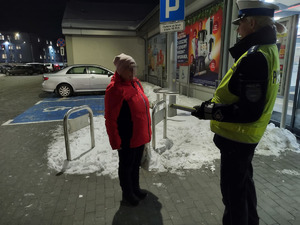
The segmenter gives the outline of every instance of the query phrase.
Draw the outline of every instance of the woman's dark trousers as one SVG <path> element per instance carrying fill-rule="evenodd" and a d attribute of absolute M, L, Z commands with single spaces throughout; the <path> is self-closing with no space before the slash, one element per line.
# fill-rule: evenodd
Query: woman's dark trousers
<path fill-rule="evenodd" d="M 223 216 L 223 225 L 259 225 L 259 220 L 257 212 L 257 201 L 255 187 L 253 179 L 253 172 L 252 161 L 257 144 L 248 144 L 235 142 L 215 134 L 214 139 L 215 145 L 220 149 L 221 155 L 221 190 L 223 198 L 223 202 L 225 206 L 225 210 Z"/>
<path fill-rule="evenodd" d="M 141 146 L 136 148 L 129 148 L 118 150 L 119 160 L 119 167 L 118 172 L 120 184 L 123 194 L 123 196 L 132 196 L 134 191 L 135 191 L 140 189 L 139 182 L 139 169 L 142 156 L 144 148 L 144 145 Z"/>

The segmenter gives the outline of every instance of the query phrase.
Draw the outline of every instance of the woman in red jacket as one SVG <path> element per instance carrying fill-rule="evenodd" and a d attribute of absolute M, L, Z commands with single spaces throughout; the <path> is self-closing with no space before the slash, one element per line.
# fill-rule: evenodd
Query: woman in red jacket
<path fill-rule="evenodd" d="M 149 110 L 149 101 L 144 93 L 143 88 L 139 80 L 134 76 L 136 72 L 136 62 L 131 56 L 123 54 L 116 56 L 113 62 L 116 67 L 116 71 L 109 84 L 106 90 L 105 99 L 105 123 L 111 147 L 118 150 L 119 160 L 119 167 L 118 172 L 120 183 L 122 190 L 122 199 L 121 204 L 136 206 L 139 202 L 139 200 L 143 199 L 147 196 L 146 192 L 141 190 L 139 184 L 139 169 L 145 143 L 151 142 L 151 120 Z"/>

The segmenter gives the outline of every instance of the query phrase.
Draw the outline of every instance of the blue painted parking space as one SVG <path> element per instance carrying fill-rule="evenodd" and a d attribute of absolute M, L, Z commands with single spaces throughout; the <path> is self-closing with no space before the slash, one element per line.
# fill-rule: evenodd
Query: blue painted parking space
<path fill-rule="evenodd" d="M 12 120 L 7 124 L 13 124 L 36 123 L 43 122 L 56 121 L 63 120 L 64 116 L 71 108 L 80 106 L 84 105 L 88 105 L 92 109 L 94 116 L 100 115 L 104 115 L 104 95 L 100 95 L 98 96 L 79 96 L 64 98 L 47 98 L 37 103 L 32 107 Z M 87 110 L 83 110 L 78 112 L 70 114 L 70 119 L 75 118 L 81 115 L 88 113 Z"/>

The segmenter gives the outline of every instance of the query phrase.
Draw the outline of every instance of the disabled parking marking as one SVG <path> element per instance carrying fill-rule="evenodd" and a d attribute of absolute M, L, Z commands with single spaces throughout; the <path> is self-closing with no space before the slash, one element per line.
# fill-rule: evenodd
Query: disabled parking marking
<path fill-rule="evenodd" d="M 53 112 L 61 110 L 70 109 L 71 109 L 71 107 L 57 106 L 59 107 L 53 106 L 55 107 L 50 107 L 43 109 L 43 112 Z"/>
<path fill-rule="evenodd" d="M 63 121 L 64 116 L 70 109 L 74 107 L 78 107 L 84 105 L 88 105 L 92 110 L 94 116 L 103 115 L 104 113 L 104 98 L 103 94 L 98 96 L 79 96 L 64 98 L 46 98 L 43 100 L 38 102 L 32 107 L 27 110 L 12 120 L 8 121 L 1 125 L 10 125 L 19 124 L 36 123 L 57 121 Z M 82 110 L 71 114 L 69 118 L 72 119 L 89 112 L 86 110 Z"/>

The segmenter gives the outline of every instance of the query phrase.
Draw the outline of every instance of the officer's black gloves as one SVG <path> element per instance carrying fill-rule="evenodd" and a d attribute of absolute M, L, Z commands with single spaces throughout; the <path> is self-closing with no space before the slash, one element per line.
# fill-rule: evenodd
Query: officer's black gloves
<path fill-rule="evenodd" d="M 209 100 L 204 102 L 201 105 L 195 106 L 194 105 L 195 111 L 190 114 L 200 119 L 213 120 L 221 121 L 223 118 L 222 112 L 220 107 L 219 107 L 220 105 L 214 103 Z"/>
<path fill-rule="evenodd" d="M 195 111 L 194 111 L 190 114 L 200 119 L 204 119 L 204 112 L 205 102 L 204 102 L 200 105 L 192 107 L 195 108 Z"/>

